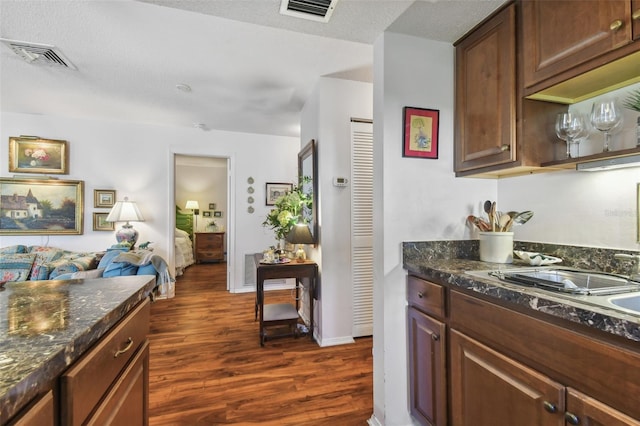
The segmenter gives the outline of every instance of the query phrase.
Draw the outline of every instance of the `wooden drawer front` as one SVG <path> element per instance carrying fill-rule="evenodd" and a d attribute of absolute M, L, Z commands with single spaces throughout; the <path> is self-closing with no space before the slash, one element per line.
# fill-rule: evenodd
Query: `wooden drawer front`
<path fill-rule="evenodd" d="M 450 296 L 450 326 L 465 333 L 568 386 L 575 388 L 635 418 L 640 419 L 640 406 L 635 398 L 630 398 L 629 395 L 640 395 L 640 351 L 631 351 L 556 325 L 453 290 Z"/>
<path fill-rule="evenodd" d="M 424 312 L 443 318 L 445 315 L 445 304 L 444 287 L 438 284 L 432 283 L 410 275 L 408 278 L 408 295 L 407 297 L 409 305 L 413 306 Z"/>
<path fill-rule="evenodd" d="M 196 241 L 196 247 L 199 249 L 213 249 L 221 247 L 223 241 L 222 234 L 197 234 Z"/>
<path fill-rule="evenodd" d="M 83 424 L 144 341 L 149 331 L 150 313 L 150 305 L 149 300 L 145 299 L 65 373 L 61 378 L 61 413 L 63 425 L 78 425 Z"/>
<path fill-rule="evenodd" d="M 142 426 L 148 424 L 148 400 L 149 344 L 146 340 L 143 347 L 137 352 L 136 356 L 116 382 L 112 389 L 86 425 L 115 425 Z"/>
<path fill-rule="evenodd" d="M 10 426 L 43 426 L 54 425 L 54 400 L 52 391 L 49 391 L 41 397 L 34 403 L 29 406 L 25 411 L 18 415 L 18 418 L 9 423 Z"/>

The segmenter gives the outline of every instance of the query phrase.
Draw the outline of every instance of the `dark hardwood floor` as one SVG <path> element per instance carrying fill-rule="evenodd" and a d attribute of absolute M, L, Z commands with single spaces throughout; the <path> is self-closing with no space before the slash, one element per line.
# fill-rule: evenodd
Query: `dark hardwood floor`
<path fill-rule="evenodd" d="M 254 321 L 254 293 L 231 294 L 226 291 L 226 264 L 201 264 L 191 266 L 177 280 L 175 298 L 155 302 L 151 309 L 150 356 L 150 425 L 253 425 L 365 425 L 373 412 L 372 391 L 372 338 L 360 338 L 353 344 L 321 348 L 307 337 L 270 340 L 262 348 L 259 343 L 258 323 Z M 268 292 L 269 301 L 281 302 L 291 300 L 290 291 Z"/>

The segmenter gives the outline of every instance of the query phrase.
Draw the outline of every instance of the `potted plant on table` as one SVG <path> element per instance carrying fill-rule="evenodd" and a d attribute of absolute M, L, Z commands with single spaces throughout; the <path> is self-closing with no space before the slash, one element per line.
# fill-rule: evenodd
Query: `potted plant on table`
<path fill-rule="evenodd" d="M 274 206 L 263 223 L 263 226 L 267 227 L 273 230 L 280 249 L 284 248 L 283 240 L 291 230 L 300 220 L 304 220 L 302 217 L 303 208 L 311 209 L 312 205 L 312 197 L 303 191 L 304 185 L 310 181 L 310 177 L 302 177 L 298 185 L 293 186 L 292 190 L 288 192 L 276 200 Z"/>

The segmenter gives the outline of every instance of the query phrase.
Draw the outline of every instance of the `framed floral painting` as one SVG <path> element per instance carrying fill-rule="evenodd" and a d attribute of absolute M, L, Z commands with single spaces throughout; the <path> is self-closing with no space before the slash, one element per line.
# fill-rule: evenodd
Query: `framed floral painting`
<path fill-rule="evenodd" d="M 0 235 L 81 235 L 83 231 L 83 205 L 84 181 L 71 181 L 52 179 L 18 179 L 0 178 L 0 210 L 2 214 L 0 218 Z"/>
<path fill-rule="evenodd" d="M 10 137 L 9 142 L 9 172 L 26 173 L 53 174 L 68 174 L 68 149 L 67 142 L 63 140 L 43 139 L 38 137 L 26 136 Z"/>

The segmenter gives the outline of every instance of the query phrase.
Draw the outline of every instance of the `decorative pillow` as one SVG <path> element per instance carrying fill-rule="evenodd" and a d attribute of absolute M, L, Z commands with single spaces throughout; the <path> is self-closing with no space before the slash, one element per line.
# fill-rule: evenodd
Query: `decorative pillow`
<path fill-rule="evenodd" d="M 99 262 L 98 267 L 99 268 L 105 268 L 120 254 L 124 252 L 128 251 L 128 249 L 115 249 L 111 248 L 107 250 L 107 251 L 102 257 Z"/>
<path fill-rule="evenodd" d="M 64 259 L 64 262 L 59 262 L 55 264 L 55 267 L 52 268 L 50 273 L 48 279 L 56 279 L 59 275 L 81 271 L 91 270 L 95 268 L 95 256 L 89 256 L 87 257 L 80 257 L 72 259 Z M 52 263 L 48 266 L 50 267 L 54 266 Z"/>
<path fill-rule="evenodd" d="M 104 271 L 104 269 L 94 269 L 90 270 L 84 271 L 79 271 L 72 273 L 67 273 L 59 275 L 54 279 L 58 280 L 81 279 L 101 278 Z"/>
<path fill-rule="evenodd" d="M 13 245 L 15 246 L 3 247 L 5 248 L 0 248 L 0 254 L 10 254 L 27 253 L 27 246 L 21 245 Z"/>
<path fill-rule="evenodd" d="M 60 249 L 52 247 L 32 246 L 29 249 L 29 253 L 36 255 L 30 276 L 30 280 L 44 280 L 48 279 L 50 270 L 47 264 L 63 256 L 66 252 Z"/>
<path fill-rule="evenodd" d="M 156 275 L 157 273 L 156 269 L 153 264 L 150 263 L 145 265 L 139 266 L 137 273 L 137 275 Z"/>
<path fill-rule="evenodd" d="M 0 258 L 0 281 L 26 281 L 29 276 L 36 254 L 3 254 Z"/>
<path fill-rule="evenodd" d="M 103 277 L 127 276 L 132 275 L 136 275 L 138 270 L 138 266 L 129 263 L 119 262 L 111 262 L 106 268 L 103 274 Z"/>

